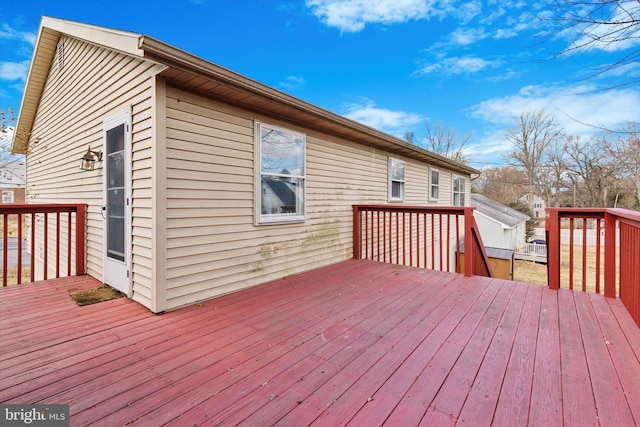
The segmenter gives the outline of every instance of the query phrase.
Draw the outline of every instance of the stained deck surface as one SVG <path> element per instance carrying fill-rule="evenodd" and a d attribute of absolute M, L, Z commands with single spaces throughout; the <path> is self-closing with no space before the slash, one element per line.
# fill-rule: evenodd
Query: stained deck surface
<path fill-rule="evenodd" d="M 80 307 L 69 298 L 68 292 L 100 285 L 88 277 L 55 280 L 0 289 L 0 403 L 69 403 L 72 425 L 248 425 L 394 426 L 499 425 L 633 426 L 640 423 L 640 331 L 619 301 L 581 292 L 551 290 L 540 286 L 353 260 L 292 277 L 158 316 L 126 298 Z"/>

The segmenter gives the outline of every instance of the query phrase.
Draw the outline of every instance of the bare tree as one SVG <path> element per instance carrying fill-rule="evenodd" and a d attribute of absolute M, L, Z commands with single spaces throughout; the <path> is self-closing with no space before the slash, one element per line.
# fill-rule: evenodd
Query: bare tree
<path fill-rule="evenodd" d="M 405 131 L 404 136 L 403 134 L 403 139 L 408 142 L 415 145 L 419 145 L 417 143 L 417 138 L 414 131 Z"/>
<path fill-rule="evenodd" d="M 547 113 L 543 110 L 526 110 L 521 113 L 516 124 L 505 132 L 505 138 L 513 145 L 513 150 L 510 154 L 510 164 L 524 170 L 529 188 L 528 192 L 544 195 L 550 193 L 549 186 L 549 181 L 546 177 L 546 169 L 549 159 L 550 147 L 563 137 L 563 132 L 557 123 L 555 117 Z M 530 209 L 533 209 L 533 199 L 530 197 Z"/>
<path fill-rule="evenodd" d="M 424 138 L 420 138 L 414 131 L 406 131 L 403 136 L 403 139 L 408 142 L 437 154 L 461 163 L 467 163 L 463 150 L 465 146 L 472 136 L 472 132 L 461 138 L 458 134 L 456 129 L 452 127 L 445 127 L 439 120 L 433 125 L 428 120 L 425 124 L 425 134 Z"/>
<path fill-rule="evenodd" d="M 16 122 L 16 117 L 14 116 L 14 112 L 12 108 L 8 108 L 7 110 L 0 110 L 0 134 L 2 135 L 6 134 L 8 127 L 10 127 L 12 123 Z"/>
<path fill-rule="evenodd" d="M 549 148 L 546 162 L 542 169 L 543 169 L 541 178 L 544 182 L 544 187 L 548 192 L 544 195 L 547 206 L 559 206 L 570 205 L 564 200 L 565 190 L 570 186 L 567 181 L 567 164 L 565 146 L 565 141 L 557 140 L 553 141 Z"/>
<path fill-rule="evenodd" d="M 11 152 L 11 144 L 14 130 L 12 126 L 16 119 L 14 115 L 13 111 L 10 107 L 8 110 L 0 110 L 0 182 L 4 182 L 6 183 L 20 179 L 20 174 L 16 174 L 16 169 L 24 167 L 24 157 L 20 155 L 13 155 Z"/>
<path fill-rule="evenodd" d="M 620 53 L 616 60 L 594 70 L 593 76 L 636 63 L 640 58 L 640 44 L 638 40 L 640 36 L 640 2 L 636 0 L 546 0 L 547 8 L 553 19 L 557 24 L 554 29 L 553 36 L 569 37 L 571 43 L 563 50 L 555 54 L 559 56 L 592 50 L 597 50 Z M 617 86 L 632 84 L 637 82 L 638 78 L 628 78 L 621 82 Z"/>
<path fill-rule="evenodd" d="M 617 162 L 605 152 L 601 141 L 595 140 L 584 142 L 578 137 L 567 138 L 566 151 L 568 159 L 567 166 L 568 174 L 574 185 L 578 194 L 578 205 L 589 207 L 607 206 L 608 194 L 617 184 Z"/>
<path fill-rule="evenodd" d="M 473 190 L 489 198 L 506 205 L 513 203 L 528 192 L 528 186 L 526 176 L 522 170 L 513 166 L 508 165 L 501 167 L 492 167 L 484 168 L 479 178 L 474 181 L 474 186 Z"/>
<path fill-rule="evenodd" d="M 473 134 L 470 133 L 462 137 L 459 136 L 456 129 L 452 127 L 446 127 L 439 121 L 432 125 L 428 120 L 425 124 L 426 140 L 425 142 L 426 148 L 435 153 L 462 163 L 467 163 L 463 150 L 465 146 Z"/>
<path fill-rule="evenodd" d="M 621 177 L 630 180 L 633 184 L 635 191 L 635 196 L 637 199 L 637 205 L 640 205 L 640 126 L 636 123 L 628 123 L 626 129 L 621 133 L 609 133 L 603 139 L 601 145 L 604 151 L 616 161 L 617 171 Z"/>

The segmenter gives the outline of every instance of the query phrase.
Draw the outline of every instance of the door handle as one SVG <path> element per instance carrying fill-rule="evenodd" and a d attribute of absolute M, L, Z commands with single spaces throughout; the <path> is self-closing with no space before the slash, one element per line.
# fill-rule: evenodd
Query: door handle
<path fill-rule="evenodd" d="M 105 218 L 106 220 L 106 206 L 102 206 L 101 210 L 101 214 L 104 220 Z"/>

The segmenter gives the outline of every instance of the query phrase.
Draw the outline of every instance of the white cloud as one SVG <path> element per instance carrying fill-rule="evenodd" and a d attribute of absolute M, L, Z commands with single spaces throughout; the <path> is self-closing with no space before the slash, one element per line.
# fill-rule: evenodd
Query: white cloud
<path fill-rule="evenodd" d="M 22 81 L 26 80 L 30 60 L 19 62 L 0 62 L 0 80 L 7 80 L 11 81 L 16 80 Z"/>
<path fill-rule="evenodd" d="M 451 57 L 443 59 L 437 62 L 431 63 L 422 67 L 413 74 L 420 75 L 424 75 L 438 73 L 448 75 L 456 75 L 477 73 L 478 72 L 488 68 L 494 68 L 502 64 L 502 61 L 498 60 L 486 60 L 481 58 L 469 56 L 462 57 Z"/>
<path fill-rule="evenodd" d="M 392 1 L 386 0 L 306 0 L 306 6 L 311 9 L 313 14 L 328 26 L 337 28 L 342 32 L 358 32 L 363 30 L 367 24 L 395 24 L 420 19 L 427 19 L 439 13 L 439 9 L 435 7 L 436 0 L 396 0 Z"/>
<path fill-rule="evenodd" d="M 13 28 L 7 24 L 3 24 L 0 28 L 0 39 L 12 40 L 16 40 L 20 41 L 25 42 L 33 46 L 35 45 L 36 35 L 35 33 L 17 30 Z"/>
<path fill-rule="evenodd" d="M 504 163 L 503 157 L 510 152 L 512 148 L 504 137 L 504 131 L 499 129 L 495 129 L 488 132 L 475 142 L 466 146 L 463 152 L 468 159 L 472 159 L 476 166 L 480 167 L 488 165 L 500 165 Z"/>
<path fill-rule="evenodd" d="M 493 38 L 497 40 L 513 38 L 524 32 L 538 30 L 546 23 L 540 17 L 533 13 L 526 11 L 517 16 L 507 18 L 504 26 L 495 30 Z"/>
<path fill-rule="evenodd" d="M 602 5 L 597 4 L 591 7 L 590 15 L 596 20 L 610 21 L 608 24 L 593 23 L 582 26 L 578 26 L 578 30 L 582 31 L 585 35 L 578 39 L 573 45 L 602 50 L 608 52 L 614 52 L 628 49 L 640 45 L 640 27 L 631 23 L 637 23 L 640 18 L 640 5 L 637 0 L 618 3 L 614 1 L 611 10 L 611 17 L 605 15 L 601 19 L 601 14 L 609 13 L 602 9 Z"/>
<path fill-rule="evenodd" d="M 519 76 L 519 73 L 515 71 L 512 69 L 506 69 L 508 70 L 501 71 L 500 74 L 493 75 L 486 78 L 487 81 L 496 82 L 500 82 L 508 80 L 513 79 Z"/>
<path fill-rule="evenodd" d="M 615 66 L 607 67 L 598 77 L 613 77 L 620 78 L 617 80 L 624 84 L 625 80 L 629 82 L 637 82 L 637 78 L 640 77 L 640 63 L 636 62 L 625 64 L 619 66 Z"/>
<path fill-rule="evenodd" d="M 415 125 L 425 120 L 421 115 L 402 111 L 394 111 L 377 107 L 373 101 L 365 99 L 360 103 L 348 104 L 345 108 L 346 112 L 344 116 L 350 119 L 396 136 L 401 136 Z"/>
<path fill-rule="evenodd" d="M 468 112 L 470 116 L 485 121 L 485 134 L 468 146 L 465 154 L 476 162 L 475 166 L 503 164 L 504 158 L 513 148 L 504 138 L 505 129 L 515 125 L 522 111 L 545 109 L 547 113 L 553 114 L 561 127 L 569 134 L 578 135 L 587 139 L 601 132 L 603 128 L 614 130 L 622 128 L 629 121 L 637 121 L 637 113 L 640 109 L 640 93 L 631 89 L 612 89 L 604 91 L 594 91 L 595 86 L 568 86 L 539 85 L 522 87 L 516 95 L 490 99 L 473 106 Z"/>
<path fill-rule="evenodd" d="M 594 86 L 585 85 L 573 87 L 567 87 L 538 85 L 524 87 L 515 95 L 487 100 L 470 108 L 471 116 L 496 124 L 503 125 L 507 127 L 513 125 L 522 111 L 544 109 L 548 112 L 555 115 L 560 125 L 568 132 L 574 134 L 591 134 L 598 131 L 593 127 L 601 127 L 609 129 L 616 129 L 621 127 L 628 121 L 637 121 L 637 113 L 640 109 L 640 93 L 631 89 L 613 89 L 602 91 L 596 91 Z"/>
<path fill-rule="evenodd" d="M 478 42 L 488 37 L 483 28 L 459 28 L 452 32 L 449 36 L 449 44 L 459 46 L 465 46 L 473 44 Z"/>
<path fill-rule="evenodd" d="M 470 22 L 474 18 L 482 13 L 482 2 L 478 0 L 473 1 L 464 1 L 459 4 L 455 4 L 455 2 L 447 9 L 448 15 L 454 16 L 458 18 L 463 24 Z"/>
<path fill-rule="evenodd" d="M 290 75 L 285 78 L 283 82 L 282 80 L 278 85 L 282 88 L 286 90 L 294 90 L 304 86 L 305 82 L 305 78 L 298 76 Z"/>
<path fill-rule="evenodd" d="M 505 8 L 499 5 L 498 6 L 498 7 L 494 10 L 489 13 L 485 16 L 484 16 L 480 19 L 480 23 L 486 25 L 492 25 L 495 21 L 503 16 L 507 13 Z"/>
<path fill-rule="evenodd" d="M 358 32 L 363 30 L 367 24 L 381 24 L 388 25 L 401 23 L 413 20 L 452 17 L 464 24 L 471 21 L 477 16 L 481 15 L 483 6 L 482 1 L 478 0 L 341 0 L 306 0 L 306 5 L 316 17 L 328 26 L 337 28 L 342 32 Z"/>

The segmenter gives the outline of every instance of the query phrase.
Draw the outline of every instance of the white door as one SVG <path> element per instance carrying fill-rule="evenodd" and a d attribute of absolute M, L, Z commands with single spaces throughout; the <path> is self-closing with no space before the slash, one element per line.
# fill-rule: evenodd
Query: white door
<path fill-rule="evenodd" d="M 104 283 L 130 296 L 130 292 L 130 213 L 130 112 L 126 111 L 104 122 L 104 152 L 103 156 L 104 204 L 103 208 L 104 228 Z"/>

